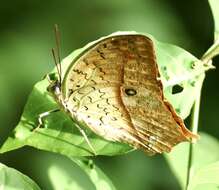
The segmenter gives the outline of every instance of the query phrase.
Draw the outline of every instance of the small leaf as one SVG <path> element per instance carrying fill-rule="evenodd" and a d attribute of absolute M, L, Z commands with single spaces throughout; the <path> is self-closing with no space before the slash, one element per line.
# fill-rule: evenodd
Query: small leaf
<path fill-rule="evenodd" d="M 219 160 L 219 154 L 218 150 L 219 144 L 218 140 L 211 136 L 207 134 L 203 133 L 200 134 L 201 138 L 193 147 L 194 149 L 193 165 L 192 170 L 192 174 L 189 181 L 193 183 L 193 177 L 195 177 L 197 172 L 201 169 L 206 167 L 211 164 Z M 174 150 L 169 154 L 165 154 L 165 156 L 171 168 L 175 175 L 178 179 L 183 189 L 185 188 L 185 186 L 187 174 L 189 147 L 189 143 L 183 143 L 178 145 L 174 148 Z M 208 176 L 212 175 L 210 172 Z"/>
<path fill-rule="evenodd" d="M 12 168 L 6 166 L 0 163 L 0 189 L 3 190 L 40 190 L 39 186 L 33 181 L 30 178 L 16 170 Z"/>
<path fill-rule="evenodd" d="M 219 40 L 219 1 L 217 0 L 208 0 L 210 5 L 214 20 L 214 24 L 215 30 L 214 28 L 215 32 L 215 41 Z"/>
<path fill-rule="evenodd" d="M 57 105 L 52 97 L 48 93 L 46 90 L 49 84 L 46 78 L 36 84 L 28 100 L 19 124 L 1 148 L 0 153 L 3 153 L 27 145 L 40 149 L 59 153 L 70 157 L 77 156 L 91 156 L 93 154 L 83 136 L 79 132 L 70 118 L 63 112 L 56 113 L 52 114 L 45 119 L 45 127 L 37 130 L 38 131 L 32 131 L 38 124 L 37 119 L 39 114 L 58 107 Z M 203 66 L 194 56 L 182 49 L 173 45 L 163 43 L 159 42 L 149 35 L 154 42 L 159 70 L 161 75 L 161 79 L 164 85 L 164 91 L 165 97 L 173 105 L 177 112 L 182 118 L 186 118 L 190 112 L 196 96 L 199 92 L 205 75 L 205 70 L 209 69 Z M 114 155 L 123 154 L 133 149 L 128 146 L 128 145 L 120 143 L 110 142 L 92 133 L 88 128 L 84 128 L 85 131 L 91 143 L 98 155 Z M 100 39 L 90 43 L 83 48 L 75 51 L 62 61 L 62 69 L 64 74 L 68 67 L 76 57 L 81 56 L 90 46 L 105 38 Z M 177 84 L 183 87 L 183 91 L 176 94 L 172 94 L 172 87 Z M 134 32 L 119 32 L 111 35 L 138 34 Z"/>

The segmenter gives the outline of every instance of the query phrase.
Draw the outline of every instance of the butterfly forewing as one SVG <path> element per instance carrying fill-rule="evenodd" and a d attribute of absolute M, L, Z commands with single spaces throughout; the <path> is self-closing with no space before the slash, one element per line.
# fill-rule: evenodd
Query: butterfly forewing
<path fill-rule="evenodd" d="M 97 134 L 108 140 L 115 141 L 124 142 L 134 147 L 143 149 L 150 154 L 165 152 L 169 152 L 174 145 L 186 140 L 186 137 L 180 129 L 172 111 L 164 101 L 161 82 L 158 80 L 159 74 L 155 57 L 153 43 L 149 38 L 139 35 L 123 35 L 121 36 L 116 36 L 105 39 L 99 42 L 92 47 L 73 63 L 70 66 L 65 76 L 62 88 L 64 93 L 63 98 L 67 105 L 67 109 L 76 120 L 84 123 Z"/>

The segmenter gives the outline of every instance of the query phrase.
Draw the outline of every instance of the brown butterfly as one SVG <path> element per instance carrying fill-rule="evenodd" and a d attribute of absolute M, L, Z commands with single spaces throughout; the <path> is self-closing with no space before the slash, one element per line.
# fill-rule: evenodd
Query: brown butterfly
<path fill-rule="evenodd" d="M 171 105 L 164 98 L 162 84 L 159 78 L 159 74 L 154 47 L 152 40 L 145 36 L 136 34 L 137 35 L 122 35 L 106 38 L 93 45 L 74 60 L 69 66 L 62 79 L 60 78 L 52 81 L 48 89 L 52 93 L 62 110 L 68 113 L 76 123 L 88 142 L 89 140 L 79 126 L 84 125 L 100 136 L 110 141 L 116 141 L 129 144 L 133 147 L 142 149 L 150 155 L 164 152 L 168 152 L 177 144 L 183 141 L 187 141 L 193 138 L 197 138 L 197 136 L 189 131 L 185 126 L 181 118 L 176 113 Z"/>

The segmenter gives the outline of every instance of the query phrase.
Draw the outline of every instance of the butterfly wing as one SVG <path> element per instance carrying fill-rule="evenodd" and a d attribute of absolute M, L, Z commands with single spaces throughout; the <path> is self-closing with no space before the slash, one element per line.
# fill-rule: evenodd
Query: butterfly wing
<path fill-rule="evenodd" d="M 63 87 L 65 101 L 68 109 L 72 116 L 78 121 L 84 123 L 96 133 L 106 139 L 113 141 L 125 142 L 137 148 L 143 148 L 147 153 L 152 154 L 156 153 L 169 152 L 174 145 L 182 141 L 187 140 L 186 136 L 180 129 L 179 125 L 176 120 L 178 118 L 170 105 L 164 102 L 161 82 L 157 80 L 158 75 L 158 71 L 154 53 L 152 41 L 144 36 L 138 35 L 124 35 L 122 36 L 117 36 L 106 39 L 98 43 L 80 57 L 69 69 L 65 76 Z"/>

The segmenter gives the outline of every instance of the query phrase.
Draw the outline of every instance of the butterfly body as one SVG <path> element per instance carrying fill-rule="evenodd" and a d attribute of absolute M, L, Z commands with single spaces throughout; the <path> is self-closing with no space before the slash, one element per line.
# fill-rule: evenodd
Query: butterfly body
<path fill-rule="evenodd" d="M 159 79 L 159 75 L 153 43 L 150 39 L 145 36 L 139 35 L 123 35 L 107 38 L 95 44 L 74 61 L 68 68 L 65 74 L 58 92 L 53 94 L 60 105 L 73 119 L 75 122 L 82 123 L 100 136 L 108 140 L 126 143 L 136 148 L 140 148 L 149 154 L 169 152 L 173 146 L 183 141 L 186 141 L 193 136 L 185 127 L 182 120 L 178 117 L 170 104 L 164 99 L 163 94 L 162 84 Z"/>

